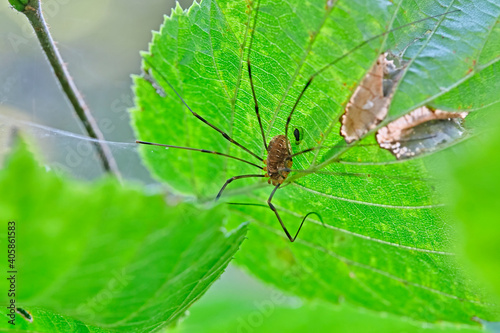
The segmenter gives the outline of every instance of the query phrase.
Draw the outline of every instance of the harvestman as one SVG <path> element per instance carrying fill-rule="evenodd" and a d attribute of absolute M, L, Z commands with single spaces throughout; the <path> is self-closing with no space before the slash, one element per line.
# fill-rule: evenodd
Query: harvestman
<path fill-rule="evenodd" d="M 309 78 L 297 98 L 287 118 L 284 135 L 278 135 L 274 137 L 267 143 L 259 112 L 259 108 L 252 75 L 250 57 L 252 44 L 259 10 L 260 0 L 258 1 L 256 12 L 252 27 L 250 43 L 246 61 L 255 109 L 256 116 L 258 121 L 265 151 L 267 152 L 267 160 L 261 157 L 239 143 L 222 130 L 209 122 L 197 113 L 191 109 L 182 97 L 167 79 L 161 73 L 157 71 L 160 77 L 164 80 L 185 106 L 194 116 L 213 129 L 218 132 L 228 141 L 245 151 L 266 165 L 263 167 L 244 159 L 219 152 L 209 150 L 148 142 L 138 140 L 136 143 L 157 146 L 194 151 L 222 156 L 246 163 L 266 172 L 265 174 L 251 174 L 235 176 L 228 179 L 224 184 L 217 195 L 215 200 L 218 200 L 227 186 L 235 180 L 246 178 L 268 178 L 268 183 L 273 185 L 274 187 L 267 201 L 268 206 L 275 214 L 286 235 L 291 242 L 295 241 L 305 221 L 310 214 L 316 214 L 321 221 L 321 216 L 315 212 L 310 212 L 304 216 L 297 231 L 293 237 L 288 231 L 272 201 L 276 192 L 287 178 L 291 171 L 297 171 L 291 169 L 293 162 L 293 157 L 319 149 L 326 147 L 315 147 L 306 149 L 293 154 L 288 135 L 288 131 L 293 114 L 297 107 L 302 97 L 314 79 L 318 75 L 330 67 L 370 42 L 387 34 L 420 22 L 448 14 L 460 10 L 455 10 L 432 16 L 397 27 L 372 37 L 359 44 L 338 58 L 327 64 Z M 296 144 L 300 143 L 302 134 L 300 128 L 295 128 L 293 132 Z M 145 57 L 144 60 L 154 69 L 151 63 Z"/>

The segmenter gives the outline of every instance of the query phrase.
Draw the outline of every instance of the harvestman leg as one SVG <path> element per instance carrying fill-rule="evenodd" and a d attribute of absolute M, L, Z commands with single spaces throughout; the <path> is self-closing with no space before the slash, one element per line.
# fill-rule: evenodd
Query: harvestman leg
<path fill-rule="evenodd" d="M 185 150 L 194 151 L 222 156 L 226 157 L 243 162 L 256 167 L 260 169 L 262 169 L 263 168 L 253 163 L 243 159 L 230 155 L 214 151 L 203 149 L 194 148 L 188 147 L 184 147 L 157 143 L 149 142 L 138 140 L 136 140 L 136 144 L 137 143 L 145 145 L 160 146 L 170 148 L 180 149 Z"/>
<path fill-rule="evenodd" d="M 344 148 L 350 145 L 337 145 L 335 146 L 318 146 L 305 149 L 296 153 L 292 154 L 286 158 L 284 164 L 286 165 L 288 161 L 295 157 L 299 155 L 305 154 L 313 151 L 323 149 Z M 399 141 L 403 142 L 420 141 L 430 139 L 436 137 L 436 135 L 431 135 L 423 137 L 412 139 L 404 140 Z M 282 168 L 284 169 L 279 169 L 280 175 L 282 171 L 287 172 L 307 172 L 307 170 L 299 170 L 287 168 Z M 373 144 L 357 144 L 356 147 L 377 147 L 380 145 L 377 143 Z M 389 141 L 384 141 L 387 142 Z"/>
<path fill-rule="evenodd" d="M 265 136 L 261 119 L 259 111 L 259 108 L 257 98 L 254 87 L 252 75 L 251 70 L 251 66 L 249 57 L 248 55 L 247 64 L 247 65 L 249 77 L 252 93 L 254 101 L 256 115 L 258 120 L 260 129 L 264 144 L 264 147 L 267 153 L 268 149 L 267 142 Z"/>
<path fill-rule="evenodd" d="M 197 113 L 191 109 L 191 107 L 187 104 L 183 98 L 166 78 L 162 73 L 155 69 L 151 62 L 146 58 L 142 58 L 153 70 L 154 68 L 156 72 L 167 84 L 191 113 L 191 114 L 204 123 L 221 134 L 228 141 L 242 149 L 256 158 L 260 161 L 264 160 L 253 152 L 247 148 L 236 141 L 225 132 L 209 122 Z"/>
<path fill-rule="evenodd" d="M 248 175 L 241 175 L 232 177 L 227 180 L 217 195 L 215 200 L 217 201 L 220 197 L 227 186 L 228 185 L 233 181 L 238 179 L 249 178 L 264 178 L 267 176 L 260 174 L 252 174 Z"/>
<path fill-rule="evenodd" d="M 290 242 L 294 242 L 298 236 L 303 225 L 308 216 L 313 214 L 317 216 L 320 220 L 324 226 L 325 226 L 321 216 L 315 212 L 310 212 L 304 216 L 298 229 L 296 233 L 293 238 L 284 224 L 278 212 L 272 202 L 275 193 L 282 184 L 277 184 L 274 188 L 270 196 L 267 201 L 267 203 L 270 208 L 275 214 L 279 222 Z M 225 183 L 219 192 L 215 200 L 217 201 L 220 197 L 227 186 L 229 184 L 233 181 L 238 179 L 249 178 L 265 178 L 265 175 L 252 174 L 250 175 L 242 175 L 229 178 Z M 229 203 L 235 205 L 239 205 L 236 203 Z"/>
<path fill-rule="evenodd" d="M 285 129 L 285 136 L 288 137 L 288 130 L 293 114 L 297 107 L 302 97 L 312 82 L 316 77 L 327 69 L 354 52 L 374 40 L 390 33 L 412 25 L 425 21 L 429 19 L 435 18 L 452 13 L 456 12 L 460 12 L 460 8 L 456 10 L 452 10 L 444 13 L 431 16 L 409 23 L 400 26 L 383 32 L 379 34 L 367 39 L 339 57 L 324 66 L 310 77 L 302 89 L 293 106 L 290 112 L 286 122 Z"/>
<path fill-rule="evenodd" d="M 278 212 L 272 202 L 273 197 L 278 188 L 282 185 L 281 184 L 277 184 L 279 185 L 276 185 L 267 201 L 268 204 L 271 209 L 275 214 L 280 224 L 288 238 L 293 243 L 296 239 L 305 221 L 309 215 L 314 214 L 318 217 L 323 224 L 324 226 L 324 223 L 321 217 L 318 213 L 314 212 L 310 212 L 304 216 L 298 229 L 294 237 L 291 236 L 283 222 Z"/>
<path fill-rule="evenodd" d="M 250 58 L 256 25 L 260 4 L 260 0 L 259 0 L 257 6 L 256 12 L 251 33 L 249 49 L 247 56 L 247 66 L 252 94 L 254 102 L 256 115 L 258 120 L 261 133 L 263 140 L 265 150 L 267 153 L 268 148 L 266 139 L 259 111 L 259 108 L 256 94 L 254 86 L 251 68 Z"/>

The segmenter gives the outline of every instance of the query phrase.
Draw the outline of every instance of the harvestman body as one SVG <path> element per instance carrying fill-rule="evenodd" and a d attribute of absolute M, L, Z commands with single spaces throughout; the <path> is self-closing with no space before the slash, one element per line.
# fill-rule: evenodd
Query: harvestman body
<path fill-rule="evenodd" d="M 263 167 L 241 158 L 218 152 L 209 150 L 140 141 L 135 142 L 142 144 L 181 149 L 223 156 L 246 163 L 266 172 L 265 174 L 257 174 L 241 175 L 233 177 L 227 180 L 217 195 L 216 200 L 220 198 L 223 192 L 228 185 L 235 180 L 246 178 L 268 178 L 268 183 L 275 186 L 267 201 L 268 206 L 275 214 L 286 235 L 291 242 L 295 241 L 305 221 L 309 215 L 314 214 L 322 221 L 321 216 L 315 212 L 310 212 L 304 216 L 298 229 L 293 238 L 288 231 L 275 207 L 272 203 L 273 196 L 287 178 L 290 172 L 295 170 L 290 170 L 293 164 L 292 157 L 326 147 L 314 147 L 303 150 L 293 154 L 288 135 L 288 130 L 293 114 L 305 92 L 312 82 L 314 78 L 328 68 L 368 43 L 391 32 L 420 22 L 429 19 L 444 15 L 458 10 L 452 11 L 429 17 L 404 25 L 398 27 L 375 36 L 366 40 L 335 60 L 326 65 L 310 77 L 297 98 L 287 119 L 284 134 L 273 137 L 267 145 L 267 143 L 259 112 L 257 97 L 255 92 L 251 70 L 250 56 L 253 38 L 259 10 L 260 0 L 257 5 L 257 7 L 252 29 L 252 35 L 250 40 L 249 51 L 246 60 L 256 115 L 259 125 L 265 149 L 267 153 L 267 159 L 263 159 L 256 154 L 237 142 L 226 133 L 206 120 L 201 116 L 192 110 L 172 85 L 161 73 L 157 71 L 159 75 L 169 86 L 179 98 L 189 111 L 197 118 L 221 134 L 224 138 L 245 151 L 266 165 Z M 301 130 L 295 127 L 293 134 L 297 146 L 301 140 Z M 144 61 L 154 68 L 145 57 Z"/>

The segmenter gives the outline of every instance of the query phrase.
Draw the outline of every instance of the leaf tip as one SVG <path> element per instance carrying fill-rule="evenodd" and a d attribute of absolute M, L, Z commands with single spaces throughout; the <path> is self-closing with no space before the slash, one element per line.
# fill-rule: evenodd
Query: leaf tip
<path fill-rule="evenodd" d="M 28 0 L 9 0 L 9 2 L 12 7 L 13 8 L 20 12 L 24 12 L 28 4 Z"/>

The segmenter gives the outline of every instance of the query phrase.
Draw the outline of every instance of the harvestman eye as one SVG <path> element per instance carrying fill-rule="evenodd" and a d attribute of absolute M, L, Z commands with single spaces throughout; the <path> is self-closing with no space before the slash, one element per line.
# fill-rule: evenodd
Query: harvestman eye
<path fill-rule="evenodd" d="M 290 172 L 295 171 L 301 172 L 306 170 L 292 170 L 293 157 L 326 147 L 314 147 L 293 153 L 288 136 L 288 130 L 294 113 L 303 95 L 316 77 L 330 67 L 370 42 L 390 33 L 408 26 L 433 18 L 448 14 L 459 10 L 450 11 L 445 13 L 425 18 L 393 29 L 372 37 L 366 40 L 338 58 L 327 64 L 309 78 L 297 98 L 288 116 L 284 130 L 284 135 L 276 135 L 267 143 L 260 115 L 258 102 L 253 81 L 251 64 L 250 59 L 257 19 L 259 13 L 260 1 L 258 1 L 252 27 L 249 48 L 247 55 L 247 67 L 256 115 L 258 121 L 264 149 L 267 155 L 265 159 L 236 141 L 231 136 L 208 121 L 191 109 L 179 93 L 161 72 L 155 71 L 167 84 L 191 113 L 194 116 L 205 124 L 221 134 L 223 138 L 240 148 L 264 165 L 259 165 L 242 158 L 215 151 L 196 148 L 178 146 L 142 141 L 136 143 L 194 151 L 222 156 L 230 158 L 253 166 L 266 173 L 241 175 L 228 178 L 214 200 L 219 199 L 228 185 L 235 180 L 247 178 L 268 178 L 268 183 L 273 185 L 274 187 L 267 201 L 269 208 L 274 212 L 276 217 L 287 237 L 291 242 L 295 241 L 307 217 L 315 214 L 323 224 L 321 216 L 315 212 L 309 212 L 303 217 L 298 229 L 292 238 L 272 200 L 276 192 L 286 180 Z M 297 146 L 303 138 L 302 128 L 294 128 L 293 133 Z M 156 69 L 145 56 L 144 60 L 152 69 Z M 344 175 L 359 176 L 356 174 L 344 173 Z M 239 204 L 243 205 L 251 205 L 260 206 L 259 204 Z"/>
<path fill-rule="evenodd" d="M 303 128 L 299 127 L 294 129 L 293 134 L 295 138 L 295 143 L 296 145 L 300 145 L 302 141 L 303 137 Z"/>

